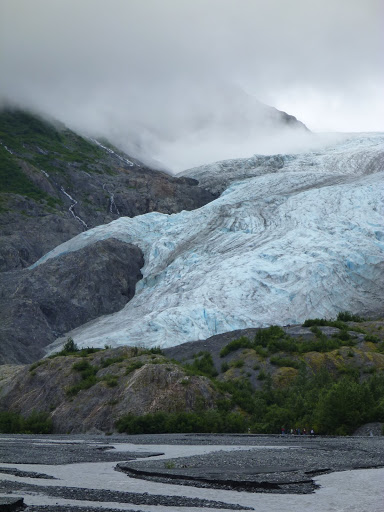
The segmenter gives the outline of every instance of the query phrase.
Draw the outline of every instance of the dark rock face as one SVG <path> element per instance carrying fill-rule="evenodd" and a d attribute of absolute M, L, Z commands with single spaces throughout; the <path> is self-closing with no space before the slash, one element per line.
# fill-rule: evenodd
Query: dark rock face
<path fill-rule="evenodd" d="M 43 348 L 68 331 L 96 317 L 117 311 L 133 296 L 137 280 L 141 278 L 140 268 L 143 264 L 142 252 L 137 248 L 114 240 L 105 241 L 73 254 L 64 255 L 33 270 L 25 269 L 53 248 L 83 231 L 101 224 L 109 223 L 121 216 L 134 216 L 154 211 L 170 214 L 200 207 L 214 199 L 215 195 L 199 187 L 196 180 L 189 178 L 175 178 L 163 172 L 150 169 L 109 145 L 81 137 L 63 126 L 46 122 L 34 115 L 24 112 L 6 110 L 0 113 L 0 273 L 0 364 L 32 362 L 43 355 Z"/>
<path fill-rule="evenodd" d="M 0 214 L 0 271 L 4 271 L 28 267 L 50 250 L 85 230 L 85 225 L 89 228 L 110 222 L 122 216 L 132 217 L 154 211 L 171 214 L 184 210 L 190 210 L 200 207 L 217 197 L 198 186 L 197 180 L 186 178 L 175 178 L 162 173 L 145 169 L 136 169 L 136 173 L 131 170 L 129 178 L 115 177 L 108 176 L 109 188 L 117 191 L 114 197 L 114 207 L 111 213 L 111 199 L 105 192 L 100 183 L 94 183 L 88 176 L 76 177 L 68 191 L 78 202 L 73 209 L 74 214 L 86 224 L 84 225 L 69 212 L 72 202 L 65 196 L 61 198 L 63 204 L 54 211 L 47 211 L 46 206 L 26 197 L 7 197 L 7 211 Z M 71 181 L 73 177 L 69 169 L 66 179 Z"/>
<path fill-rule="evenodd" d="M 67 129 L 46 122 L 33 115 L 17 111 L 2 111 L 0 115 L 0 272 L 27 267 L 39 259 L 45 253 L 84 230 L 110 222 L 122 216 L 134 216 L 154 211 L 170 214 L 198 208 L 215 199 L 215 195 L 198 186 L 198 181 L 190 178 L 175 178 L 161 171 L 150 169 L 140 162 L 109 146 L 100 145 L 95 141 L 81 137 Z"/>
<path fill-rule="evenodd" d="M 28 198 L 19 196 L 19 197 L 9 197 L 7 203 L 10 210 L 0 215 L 0 271 L 4 271 L 20 269 L 27 267 L 33 263 L 56 246 L 77 235 L 81 230 L 78 224 L 65 215 L 59 212 L 51 213 L 46 213 L 44 205 L 39 204 Z"/>
<path fill-rule="evenodd" d="M 9 363 L 26 363 L 34 361 L 43 355 L 43 348 L 64 333 L 98 316 L 114 312 L 122 308 L 134 295 L 136 282 L 142 277 L 140 270 L 144 262 L 141 250 L 135 246 L 121 242 L 115 239 L 108 239 L 75 252 L 63 255 L 31 270 L 27 269 L 0 274 L 0 364 Z"/>
<path fill-rule="evenodd" d="M 4 512 L 16 512 L 24 509 L 25 507 L 24 502 L 24 498 L 20 497 L 0 497 L 0 510 Z"/>

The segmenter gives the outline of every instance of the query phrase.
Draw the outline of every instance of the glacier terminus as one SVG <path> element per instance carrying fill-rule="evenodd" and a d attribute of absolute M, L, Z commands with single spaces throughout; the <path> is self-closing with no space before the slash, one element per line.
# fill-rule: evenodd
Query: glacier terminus
<path fill-rule="evenodd" d="M 299 323 L 310 317 L 335 317 L 340 310 L 375 315 L 384 301 L 383 273 L 384 269 L 384 134 L 357 134 L 348 136 L 329 146 L 306 153 L 254 157 L 224 161 L 192 169 L 182 174 L 199 180 L 201 186 L 222 194 L 219 198 L 196 210 L 172 214 L 150 213 L 132 218 L 125 217 L 84 232 L 54 249 L 34 265 L 41 265 L 48 259 L 110 237 L 139 246 L 144 254 L 143 279 L 137 284 L 135 296 L 121 311 L 94 320 L 68 333 L 79 346 L 132 345 L 168 347 L 237 329 Z"/>

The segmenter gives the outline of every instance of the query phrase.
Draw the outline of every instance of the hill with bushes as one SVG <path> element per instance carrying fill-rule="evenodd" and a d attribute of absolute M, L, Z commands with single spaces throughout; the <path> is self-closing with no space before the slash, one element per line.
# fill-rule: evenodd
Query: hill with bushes
<path fill-rule="evenodd" d="M 138 433 L 187 432 L 233 432 L 278 433 L 283 429 L 314 429 L 315 433 L 346 435 L 366 422 L 384 422 L 384 321 L 364 321 L 360 318 L 343 313 L 334 321 L 319 319 L 307 320 L 302 326 L 275 327 L 255 330 L 253 337 L 245 335 L 211 343 L 202 340 L 193 354 L 180 350 L 178 359 L 168 350 L 121 347 L 117 349 L 79 349 L 71 339 L 60 353 L 27 366 L 0 366 L 0 431 L 28 431 L 35 427 L 59 433 L 88 432 L 92 431 Z"/>

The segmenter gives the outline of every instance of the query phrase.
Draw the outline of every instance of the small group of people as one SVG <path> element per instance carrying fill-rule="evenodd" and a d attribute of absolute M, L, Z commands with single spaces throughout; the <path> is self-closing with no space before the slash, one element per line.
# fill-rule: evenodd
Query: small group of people
<path fill-rule="evenodd" d="M 314 436 L 315 435 L 313 427 L 310 431 L 305 428 L 302 429 L 298 428 L 292 429 L 294 428 L 288 429 L 286 431 L 285 427 L 282 427 L 281 430 L 281 434 L 284 435 L 288 434 L 293 435 L 305 435 L 310 434 L 308 435 Z"/>

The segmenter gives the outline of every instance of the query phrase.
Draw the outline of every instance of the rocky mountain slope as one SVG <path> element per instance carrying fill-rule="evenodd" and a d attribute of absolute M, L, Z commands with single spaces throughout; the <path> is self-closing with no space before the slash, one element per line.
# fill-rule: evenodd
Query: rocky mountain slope
<path fill-rule="evenodd" d="M 1 409 L 20 412 L 27 416 L 34 410 L 49 412 L 52 419 L 56 433 L 85 432 L 96 429 L 108 432 L 115 429 L 114 424 L 119 417 L 128 412 L 140 415 L 149 412 L 164 411 L 168 412 L 193 410 L 199 407 L 208 408 L 213 406 L 217 394 L 208 378 L 197 376 L 188 376 L 182 368 L 166 359 L 161 355 L 135 349 L 122 347 L 114 350 L 103 350 L 83 357 L 69 356 L 43 360 L 30 366 L 20 366 L 12 373 L 5 367 L 0 367 L 0 371 L 7 370 L 6 377 L 0 380 Z"/>
<path fill-rule="evenodd" d="M 0 111 L 0 363 L 33 362 L 44 354 L 41 349 L 69 330 L 101 315 L 119 311 L 132 297 L 144 262 L 140 248 L 114 240 L 106 241 L 79 254 L 66 255 L 43 268 L 30 271 L 26 268 L 48 251 L 64 241 L 94 226 L 107 223 L 121 216 L 135 216 L 155 210 L 170 214 L 175 212 L 197 208 L 214 199 L 215 195 L 199 187 L 196 180 L 188 178 L 175 178 L 163 172 L 150 169 L 107 144 L 81 137 L 55 121 L 48 122 L 32 114 L 15 110 Z"/>
<path fill-rule="evenodd" d="M 16 110 L 2 110 L 0 114 L 0 271 L 4 271 L 26 267 L 57 245 L 81 232 L 100 224 L 104 224 L 123 216 L 131 217 L 153 211 L 157 211 L 169 214 L 197 208 L 214 199 L 214 195 L 197 186 L 197 181 L 189 178 L 175 178 L 163 172 L 152 170 L 136 160 L 126 155 L 107 143 L 81 137 L 56 121 L 48 122 L 33 114 Z"/>
<path fill-rule="evenodd" d="M 94 318 L 120 310 L 134 296 L 136 283 L 142 276 L 140 269 L 144 263 L 142 253 L 138 247 L 113 239 L 107 239 L 76 253 L 65 254 L 31 270 L 23 269 L 17 271 L 0 273 L 0 364 L 9 363 L 30 363 L 44 356 L 44 347 L 66 332 Z"/>
<path fill-rule="evenodd" d="M 226 188 L 219 198 L 199 209 L 170 216 L 154 213 L 130 219 L 122 218 L 79 235 L 55 249 L 40 260 L 39 265 L 65 252 L 75 252 L 100 240 L 111 237 L 139 246 L 144 255 L 143 277 L 132 300 L 120 311 L 78 328 L 70 334 L 80 346 L 96 346 L 144 343 L 148 346 L 167 347 L 238 329 L 276 324 L 282 325 L 298 323 L 310 317 L 333 318 L 340 311 L 347 310 L 366 315 L 381 315 L 383 302 L 384 234 L 383 214 L 384 196 L 384 138 L 382 134 L 353 136 L 322 150 L 303 154 L 233 160 L 189 171 L 188 176 L 197 178 L 214 193 Z"/>

